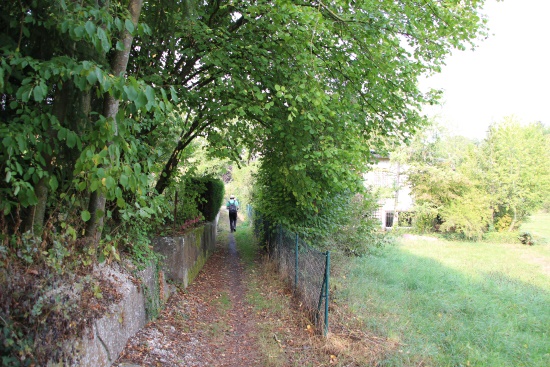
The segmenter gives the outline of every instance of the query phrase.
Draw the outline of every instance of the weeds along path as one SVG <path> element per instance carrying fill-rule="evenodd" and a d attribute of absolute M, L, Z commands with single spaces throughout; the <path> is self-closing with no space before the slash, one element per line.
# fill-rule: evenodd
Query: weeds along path
<path fill-rule="evenodd" d="M 130 340 L 114 366 L 184 366 L 188 367 L 217 366 L 262 366 L 260 352 L 255 340 L 257 317 L 252 307 L 246 301 L 246 286 L 243 282 L 244 270 L 239 258 L 233 234 L 229 234 L 227 240 L 223 240 L 194 281 L 186 290 L 179 290 L 176 294 L 172 295 L 158 319 L 150 323 Z"/>

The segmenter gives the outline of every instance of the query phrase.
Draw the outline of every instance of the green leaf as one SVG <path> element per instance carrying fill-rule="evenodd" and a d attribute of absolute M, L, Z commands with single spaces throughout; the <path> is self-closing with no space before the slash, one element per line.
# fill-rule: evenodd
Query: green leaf
<path fill-rule="evenodd" d="M 33 92 L 33 96 L 34 100 L 38 102 L 42 102 L 47 93 L 47 89 L 46 85 L 42 82 L 40 84 L 34 87 Z"/>
<path fill-rule="evenodd" d="M 97 34 L 100 41 L 101 47 L 102 48 L 104 52 L 108 52 L 110 49 L 110 43 L 104 30 L 100 27 L 98 28 L 97 29 Z"/>
<path fill-rule="evenodd" d="M 17 171 L 19 175 L 23 175 L 23 169 L 21 165 L 17 162 L 15 162 L 16 167 L 16 171 Z"/>
<path fill-rule="evenodd" d="M 124 51 L 125 49 L 125 47 L 123 43 L 124 42 L 118 41 L 116 43 L 116 50 L 119 51 Z"/>
<path fill-rule="evenodd" d="M 146 106 L 147 102 L 147 98 L 145 94 L 146 93 L 140 92 L 138 95 L 137 99 L 134 102 L 135 105 L 137 109 L 141 109 L 142 107 Z"/>
<path fill-rule="evenodd" d="M 81 217 L 84 222 L 86 222 L 90 220 L 91 219 L 91 215 L 89 211 L 87 210 L 85 210 L 81 212 Z"/>
<path fill-rule="evenodd" d="M 121 185 L 125 188 L 129 187 L 128 186 L 128 176 L 124 175 L 126 174 L 121 174 L 119 181 Z"/>
<path fill-rule="evenodd" d="M 131 34 L 133 34 L 135 27 L 133 23 L 130 19 L 126 19 L 125 22 L 125 27 L 127 31 Z"/>
<path fill-rule="evenodd" d="M 123 89 L 127 96 L 129 100 L 135 102 L 138 97 L 138 92 L 133 86 L 127 85 L 123 87 Z"/>
<path fill-rule="evenodd" d="M 175 89 L 173 88 L 175 87 L 170 87 L 170 91 L 171 97 L 173 102 L 177 103 L 179 102 L 179 98 L 178 97 Z"/>
<path fill-rule="evenodd" d="M 98 189 L 99 185 L 100 182 L 96 180 L 95 180 L 91 182 L 90 186 L 90 190 L 91 192 L 95 192 Z"/>
<path fill-rule="evenodd" d="M 58 181 L 56 177 L 57 176 L 51 176 L 49 181 L 49 185 L 52 191 L 56 191 L 58 187 Z"/>
<path fill-rule="evenodd" d="M 77 38 L 80 39 L 84 36 L 85 30 L 85 28 L 81 26 L 77 26 L 79 27 L 75 27 L 73 31 Z"/>
<path fill-rule="evenodd" d="M 93 71 L 92 69 L 88 74 L 86 78 L 86 79 L 90 85 L 94 85 L 97 81 L 97 74 L 95 72 L 96 67 Z"/>
<path fill-rule="evenodd" d="M 78 139 L 76 133 L 72 132 L 73 131 L 68 131 L 67 134 L 67 145 L 69 148 L 73 148 L 76 144 Z"/>
<path fill-rule="evenodd" d="M 99 83 L 103 85 L 105 82 L 105 76 L 103 72 L 99 67 L 95 67 L 94 70 L 94 72 Z"/>
<path fill-rule="evenodd" d="M 89 36 L 92 37 L 94 36 L 96 32 L 96 28 L 95 24 L 91 21 L 87 21 L 85 25 L 85 28 Z"/>
<path fill-rule="evenodd" d="M 114 178 L 111 176 L 110 176 L 106 178 L 105 183 L 106 188 L 110 190 L 114 188 L 116 186 L 116 182 Z"/>
<path fill-rule="evenodd" d="M 25 151 L 27 146 L 27 142 L 25 138 L 23 136 L 19 135 L 17 135 L 15 139 L 17 142 L 18 147 L 20 152 L 24 152 Z"/>
<path fill-rule="evenodd" d="M 68 130 L 65 128 L 61 127 L 58 131 L 58 132 L 57 136 L 59 140 L 64 140 L 66 139 Z"/>
<path fill-rule="evenodd" d="M 152 87 L 151 86 L 147 86 L 145 91 L 145 95 L 146 95 L 148 101 L 148 105 L 153 105 L 155 102 L 155 93 Z"/>
<path fill-rule="evenodd" d="M 33 89 L 32 85 L 28 84 L 26 85 L 22 85 L 17 91 L 16 96 L 23 102 L 28 102 L 32 94 L 33 90 Z"/>

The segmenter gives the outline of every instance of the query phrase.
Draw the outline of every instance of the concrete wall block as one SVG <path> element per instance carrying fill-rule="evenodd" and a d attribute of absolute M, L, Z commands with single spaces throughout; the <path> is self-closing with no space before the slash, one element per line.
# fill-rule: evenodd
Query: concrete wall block
<path fill-rule="evenodd" d="M 94 321 L 91 329 L 85 330 L 82 337 L 66 344 L 63 349 L 64 355 L 69 356 L 61 363 L 48 362 L 47 367 L 68 366 L 89 367 L 110 366 L 116 359 L 126 344 L 127 340 L 146 324 L 147 320 L 144 295 L 141 289 L 134 282 L 132 276 L 118 265 L 99 264 L 94 270 L 94 275 L 107 278 L 117 285 L 117 290 L 123 298 L 119 303 L 111 305 L 107 313 L 101 318 Z M 154 271 L 152 265 L 143 273 L 151 275 Z"/>
<path fill-rule="evenodd" d="M 135 287 L 126 297 L 124 302 L 118 303 L 111 313 L 96 321 L 94 327 L 97 338 L 101 344 L 106 350 L 111 363 L 114 362 L 126 344 L 127 340 L 146 324 L 147 320 L 147 314 L 144 306 L 145 302 L 143 293 Z"/>
<path fill-rule="evenodd" d="M 214 222 L 205 223 L 203 226 L 191 230 L 183 236 L 177 237 L 159 237 L 152 240 L 155 251 L 164 256 L 162 267 L 167 278 L 181 284 L 186 288 L 200 270 L 215 248 L 216 242 L 218 215 Z"/>
<path fill-rule="evenodd" d="M 119 265 L 111 265 L 101 264 L 94 269 L 95 276 L 107 277 L 117 285 L 117 290 L 122 296 L 122 300 L 117 304 L 111 305 L 107 313 L 100 319 L 94 321 L 91 328 L 84 331 L 82 337 L 67 343 L 63 349 L 63 354 L 70 357 L 59 363 L 48 362 L 47 367 L 110 367 L 118 357 L 130 337 L 146 324 L 148 317 L 146 310 L 147 306 L 160 307 L 176 289 L 173 285 L 165 283 L 167 278 L 178 282 L 186 287 L 202 267 L 215 248 L 217 221 L 217 217 L 215 222 L 207 224 L 190 232 L 183 237 L 160 237 L 153 240 L 155 250 L 165 256 L 162 271 L 155 266 L 150 266 L 136 273 L 142 283 L 135 282 L 135 278 Z"/>
<path fill-rule="evenodd" d="M 171 280 L 183 283 L 185 275 L 183 263 L 184 265 L 185 259 L 183 249 L 185 246 L 185 237 L 157 237 L 152 240 L 155 251 L 164 256 L 163 263 L 163 269 L 167 278 Z"/>

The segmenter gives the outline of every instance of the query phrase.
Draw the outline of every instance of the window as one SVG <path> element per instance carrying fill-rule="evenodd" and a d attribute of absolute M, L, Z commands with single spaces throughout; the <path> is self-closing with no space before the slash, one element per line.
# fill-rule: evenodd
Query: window
<path fill-rule="evenodd" d="M 386 228 L 393 227 L 394 213 L 393 211 L 387 211 L 386 214 L 386 219 L 385 224 L 386 222 Z"/>

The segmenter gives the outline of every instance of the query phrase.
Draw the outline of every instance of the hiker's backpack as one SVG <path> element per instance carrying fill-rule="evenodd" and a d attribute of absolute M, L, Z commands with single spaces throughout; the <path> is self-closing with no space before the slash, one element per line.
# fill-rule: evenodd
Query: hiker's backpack
<path fill-rule="evenodd" d="M 236 202 L 234 201 L 231 203 L 230 201 L 229 208 L 229 213 L 233 214 L 237 213 L 237 209 Z"/>

